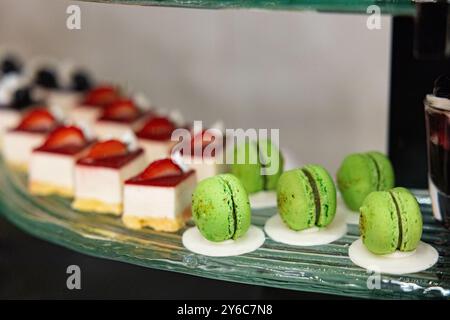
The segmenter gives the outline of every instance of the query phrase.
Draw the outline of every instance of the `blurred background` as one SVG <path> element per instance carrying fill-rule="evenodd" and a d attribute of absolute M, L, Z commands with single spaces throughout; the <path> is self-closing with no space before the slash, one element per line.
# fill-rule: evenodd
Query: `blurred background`
<path fill-rule="evenodd" d="M 88 68 L 97 79 L 106 79 L 147 94 L 156 106 L 169 109 L 179 109 L 188 120 L 203 120 L 206 126 L 223 119 L 227 128 L 280 128 L 280 145 L 288 154 L 290 166 L 311 162 L 323 164 L 334 174 L 344 156 L 350 152 L 375 149 L 386 151 L 387 141 L 388 99 L 391 19 L 382 17 L 382 29 L 369 31 L 366 26 L 366 16 L 301 12 L 269 12 L 254 10 L 228 10 L 222 11 L 194 10 L 99 4 L 59 0 L 0 0 L 0 51 L 11 50 L 28 59 L 69 61 Z M 81 30 L 67 30 L 66 25 L 66 9 L 71 3 L 81 6 Z"/>

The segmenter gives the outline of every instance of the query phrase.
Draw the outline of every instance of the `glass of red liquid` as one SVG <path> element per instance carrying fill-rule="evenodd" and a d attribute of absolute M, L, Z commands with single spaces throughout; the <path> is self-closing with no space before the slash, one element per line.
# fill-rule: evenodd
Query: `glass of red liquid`
<path fill-rule="evenodd" d="M 425 102 L 425 111 L 427 138 L 428 156 L 429 188 L 434 217 L 443 224 L 448 229 L 450 229 L 450 99 L 434 95 L 427 95 Z"/>

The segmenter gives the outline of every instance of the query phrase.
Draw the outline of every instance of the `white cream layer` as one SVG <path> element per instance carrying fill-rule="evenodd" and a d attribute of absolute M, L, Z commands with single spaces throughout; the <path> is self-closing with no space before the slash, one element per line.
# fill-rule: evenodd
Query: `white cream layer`
<path fill-rule="evenodd" d="M 54 90 L 49 93 L 47 97 L 47 105 L 52 108 L 57 108 L 62 111 L 64 115 L 68 115 L 73 108 L 80 104 L 82 98 L 81 94 L 76 92 L 66 91 Z"/>
<path fill-rule="evenodd" d="M 28 164 L 30 160 L 33 149 L 34 149 L 41 145 L 45 141 L 46 134 L 40 133 L 36 133 L 20 131 L 7 131 L 3 138 L 3 153 L 6 161 L 11 163 Z"/>
<path fill-rule="evenodd" d="M 0 109 L 0 135 L 2 134 L 9 129 L 11 129 L 15 127 L 19 124 L 21 117 L 21 112 L 15 110 L 7 109 Z"/>
<path fill-rule="evenodd" d="M 140 138 L 138 141 L 140 147 L 143 148 L 146 156 L 146 160 L 150 163 L 156 160 L 169 157 L 172 147 L 178 142 L 169 140 L 163 141 L 158 141 Z"/>
<path fill-rule="evenodd" d="M 71 189 L 74 187 L 74 169 L 76 160 L 76 156 L 51 153 L 46 152 L 34 151 L 31 156 L 29 171 L 30 177 L 30 181 L 36 181 L 43 182 Z"/>
<path fill-rule="evenodd" d="M 101 108 L 79 105 L 81 106 L 75 106 L 69 110 L 67 112 L 68 118 L 72 120 L 73 122 L 78 123 L 82 123 L 90 127 L 92 127 L 97 119 L 101 114 L 102 113 L 102 109 Z"/>
<path fill-rule="evenodd" d="M 93 166 L 89 166 L 77 164 L 75 167 L 75 198 L 86 199 L 93 199 L 112 204 L 117 204 L 122 203 L 123 195 L 123 185 L 125 180 L 136 175 L 146 167 L 146 163 L 144 155 L 142 154 L 126 165 L 118 169 L 105 167 Z"/>
<path fill-rule="evenodd" d="M 111 139 L 121 139 L 125 134 L 131 130 L 134 132 L 136 130 L 142 125 L 143 119 L 138 120 L 131 123 L 123 123 L 111 121 L 98 120 L 94 123 L 93 128 L 95 134 L 100 140 Z"/>
<path fill-rule="evenodd" d="M 168 218 L 173 219 L 181 215 L 186 208 L 190 206 L 192 194 L 194 190 L 196 182 L 195 173 L 174 187 L 162 187 L 142 185 L 126 184 L 124 188 L 124 215 L 128 215 L 136 217 Z"/>

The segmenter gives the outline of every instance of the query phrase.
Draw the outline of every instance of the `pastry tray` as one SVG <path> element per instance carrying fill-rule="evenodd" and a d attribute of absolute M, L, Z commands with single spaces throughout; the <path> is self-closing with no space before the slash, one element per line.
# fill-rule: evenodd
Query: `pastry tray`
<path fill-rule="evenodd" d="M 25 231 L 37 237 L 82 253 L 101 258 L 105 258 L 157 269 L 188 274 L 213 279 L 294 290 L 367 298 L 409 299 L 450 298 L 450 233 L 433 221 L 428 197 L 425 191 L 414 191 L 419 200 L 424 216 L 424 232 L 422 240 L 431 244 L 439 251 L 440 257 L 438 263 L 430 269 L 420 273 L 398 276 L 381 274 L 380 289 L 368 289 L 368 278 L 375 276 L 351 262 L 347 255 L 350 244 L 358 238 L 359 234 L 357 225 L 349 225 L 348 234 L 332 244 L 310 247 L 296 247 L 277 243 L 268 238 L 261 248 L 251 253 L 240 256 L 220 258 L 203 256 L 191 253 L 184 248 L 181 242 L 182 231 L 172 234 L 156 232 L 149 229 L 135 231 L 126 229 L 118 218 L 110 216 L 78 212 L 71 209 L 69 200 L 57 197 L 33 197 L 28 192 L 26 175 L 8 170 L 0 159 L 0 212 L 8 219 Z M 267 218 L 277 213 L 275 207 L 253 211 L 253 224 L 262 228 Z"/>

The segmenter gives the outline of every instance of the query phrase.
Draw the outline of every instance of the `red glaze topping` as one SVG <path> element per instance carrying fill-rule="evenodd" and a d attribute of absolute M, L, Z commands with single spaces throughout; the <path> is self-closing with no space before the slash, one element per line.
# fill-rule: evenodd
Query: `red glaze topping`
<path fill-rule="evenodd" d="M 167 118 L 163 117 L 154 117 L 149 119 L 146 124 L 141 128 L 137 134 L 138 137 L 146 139 L 157 140 L 161 141 L 170 139 L 173 131 L 176 129 L 176 125 L 171 121 Z"/>
<path fill-rule="evenodd" d="M 44 146 L 49 149 L 62 147 L 67 146 L 82 146 L 86 144 L 86 139 L 82 130 L 77 127 L 73 126 L 62 126 L 52 131 L 45 141 Z"/>
<path fill-rule="evenodd" d="M 120 93 L 119 93 L 118 89 L 112 86 L 98 86 L 87 93 L 84 103 L 85 105 L 98 106 L 102 107 L 112 103 L 120 97 Z"/>
<path fill-rule="evenodd" d="M 170 159 L 160 159 L 162 160 L 157 160 L 151 163 L 138 177 L 142 180 L 147 180 L 165 177 L 181 175 L 183 172 L 181 168 L 175 163 Z"/>
<path fill-rule="evenodd" d="M 35 150 L 44 151 L 70 155 L 78 153 L 82 151 L 87 147 L 89 143 L 83 133 L 82 130 L 77 127 L 73 126 L 63 126 L 57 128 L 51 132 L 42 146 Z"/>
<path fill-rule="evenodd" d="M 125 144 L 120 141 L 116 140 L 108 140 L 106 141 L 97 143 L 92 146 L 87 156 L 77 161 L 77 165 L 78 164 L 89 166 L 107 167 L 114 168 L 119 168 L 127 164 L 139 156 L 143 154 L 143 150 L 139 149 L 135 151 L 130 152 Z"/>
<path fill-rule="evenodd" d="M 126 155 L 128 152 L 127 146 L 123 142 L 116 140 L 106 140 L 108 141 L 99 142 L 93 145 L 89 151 L 87 157 L 93 159 L 99 159 Z"/>
<path fill-rule="evenodd" d="M 110 104 L 105 107 L 103 114 L 100 119 L 107 120 L 117 121 L 124 122 L 130 122 L 135 120 L 139 118 L 142 114 L 140 110 L 137 107 L 132 100 L 128 99 L 119 99 Z"/>
<path fill-rule="evenodd" d="M 49 111 L 42 107 L 36 108 L 32 110 L 25 114 L 18 125 L 17 130 L 29 131 L 36 132 L 46 132 L 52 129 L 56 124 L 56 120 L 52 114 Z"/>
<path fill-rule="evenodd" d="M 197 134 L 193 137 L 192 138 L 190 143 L 191 151 L 191 156 L 197 155 L 198 154 L 202 155 L 202 158 L 206 147 L 210 145 L 211 144 L 217 144 L 216 147 L 212 146 L 211 155 L 213 157 L 214 157 L 216 152 L 216 148 L 220 148 L 224 146 L 223 145 L 215 142 L 216 137 L 210 132 L 206 130 L 201 131 L 203 132 Z M 180 149 L 180 153 L 183 154 L 183 149 Z"/>
<path fill-rule="evenodd" d="M 161 187 L 174 187 L 195 173 L 194 169 L 190 171 L 177 175 L 164 176 L 152 179 L 141 179 L 140 176 L 133 177 L 125 182 L 126 184 L 141 185 Z"/>

